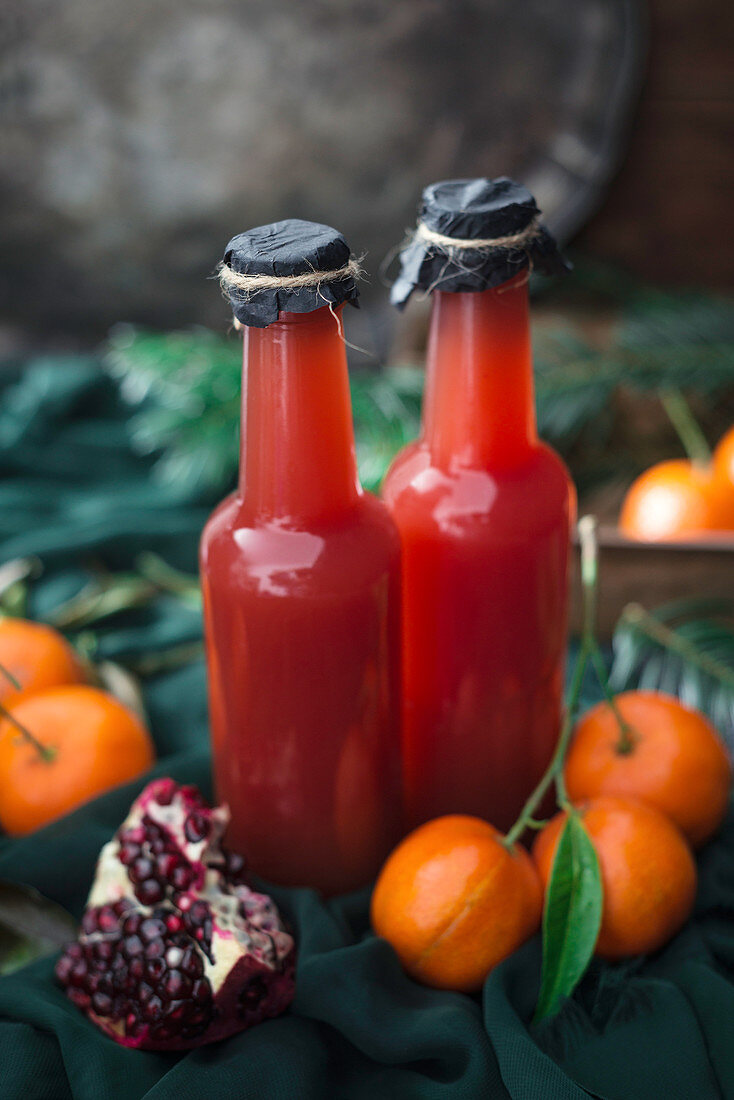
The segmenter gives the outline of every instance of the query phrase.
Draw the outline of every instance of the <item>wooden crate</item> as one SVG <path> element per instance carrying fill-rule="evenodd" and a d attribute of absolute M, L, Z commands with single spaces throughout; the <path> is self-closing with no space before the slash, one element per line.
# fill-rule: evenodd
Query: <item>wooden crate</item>
<path fill-rule="evenodd" d="M 600 639 L 608 639 L 625 605 L 634 601 L 649 610 L 667 601 L 695 597 L 734 598 L 734 533 L 678 542 L 645 543 L 627 539 L 613 525 L 601 525 L 598 530 L 599 568 L 598 630 Z M 571 632 L 579 633 L 581 621 L 581 603 L 578 541 L 576 537 L 572 583 Z"/>

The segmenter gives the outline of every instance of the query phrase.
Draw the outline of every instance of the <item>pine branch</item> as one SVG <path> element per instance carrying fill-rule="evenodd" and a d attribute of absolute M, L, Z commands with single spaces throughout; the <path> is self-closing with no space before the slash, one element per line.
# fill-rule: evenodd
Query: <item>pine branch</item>
<path fill-rule="evenodd" d="M 609 683 L 616 692 L 634 688 L 667 692 L 679 696 L 682 701 L 705 712 L 734 749 L 734 601 L 699 599 L 672 602 L 650 612 L 636 604 L 629 605 L 622 614 L 613 637 L 613 659 Z"/>
<path fill-rule="evenodd" d="M 671 294 L 636 285 L 618 275 L 594 267 L 576 287 L 622 309 L 603 350 L 595 346 L 566 323 L 538 329 L 534 339 L 539 432 L 567 456 L 581 439 L 589 446 L 583 476 L 603 481 L 606 471 L 601 445 L 613 422 L 613 395 L 621 386 L 648 393 L 666 387 L 710 397 L 734 391 L 734 303 L 701 295 Z M 201 329 L 160 335 L 123 325 L 111 333 L 105 360 L 134 409 L 131 419 L 132 442 L 141 453 L 156 454 L 155 474 L 184 493 L 213 497 L 224 492 L 235 480 L 238 446 L 241 341 Z M 423 375 L 419 369 L 408 368 L 354 373 L 351 380 L 358 457 L 363 484 L 377 488 L 395 452 L 418 433 Z"/>

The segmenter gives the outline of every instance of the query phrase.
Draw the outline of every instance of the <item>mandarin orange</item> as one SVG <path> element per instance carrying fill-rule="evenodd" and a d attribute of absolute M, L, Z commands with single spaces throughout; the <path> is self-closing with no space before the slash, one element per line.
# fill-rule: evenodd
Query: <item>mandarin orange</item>
<path fill-rule="evenodd" d="M 60 633 L 46 624 L 25 619 L 5 618 L 0 620 L 0 666 L 8 671 L 21 686 L 19 691 L 0 668 L 0 704 L 6 707 L 13 705 L 20 697 L 35 691 L 64 684 L 81 683 L 85 681 L 85 673 L 81 662 L 72 647 Z"/>
<path fill-rule="evenodd" d="M 646 541 L 660 541 L 684 538 L 714 530 L 729 530 L 734 523 L 734 502 L 714 475 L 710 466 L 702 466 L 683 459 L 674 459 L 656 464 L 644 472 L 633 482 L 624 499 L 619 521 L 620 530 L 629 538 Z"/>
<path fill-rule="evenodd" d="M 595 952 L 606 959 L 616 959 L 657 950 L 679 930 L 688 918 L 694 903 L 697 879 L 695 862 L 684 836 L 669 819 L 652 807 L 633 800 L 613 797 L 597 797 L 580 806 L 582 819 L 598 857 L 604 894 L 601 926 Z M 543 883 L 547 886 L 557 845 L 566 815 L 560 812 L 538 835 L 533 846 L 533 855 Z"/>
<path fill-rule="evenodd" d="M 722 437 L 714 451 L 713 458 L 713 465 L 714 475 L 724 487 L 724 491 L 728 490 L 734 496 L 734 426 Z"/>
<path fill-rule="evenodd" d="M 20 699 L 12 709 L 12 717 L 34 736 L 52 755 L 48 760 L 30 743 L 8 719 L 0 721 L 0 824 L 10 835 L 23 835 L 59 817 L 108 789 L 138 777 L 150 767 L 155 758 L 150 735 L 138 717 L 114 697 L 88 685 L 65 685 L 37 692 Z"/>
<path fill-rule="evenodd" d="M 540 925 L 542 901 L 539 877 L 527 852 L 517 844 L 511 852 L 504 846 L 502 834 L 487 822 L 472 816 L 450 815 L 430 821 L 409 834 L 389 856 L 379 876 L 372 898 L 371 915 L 374 931 L 392 944 L 407 972 L 418 981 L 437 988 L 470 991 L 479 989 L 490 970 L 531 936 Z"/>
<path fill-rule="evenodd" d="M 720 826 L 727 809 L 732 779 L 732 763 L 716 730 L 701 713 L 682 704 L 674 697 L 647 691 L 630 691 L 616 696 L 616 705 L 629 730 L 629 744 L 610 705 L 604 701 L 587 711 L 578 722 L 565 764 L 564 774 L 569 797 L 573 803 L 605 794 L 632 797 L 648 803 L 671 818 L 694 846 L 699 846 L 711 837 Z"/>

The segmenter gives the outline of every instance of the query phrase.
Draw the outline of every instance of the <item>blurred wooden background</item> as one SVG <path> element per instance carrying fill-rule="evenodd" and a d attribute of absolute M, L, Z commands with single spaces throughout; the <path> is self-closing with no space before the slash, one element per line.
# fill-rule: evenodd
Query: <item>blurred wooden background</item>
<path fill-rule="evenodd" d="M 649 0 L 648 71 L 631 131 L 627 156 L 603 207 L 575 242 L 595 255 L 622 264 L 647 280 L 734 289 L 734 250 L 730 243 L 734 225 L 734 4 L 729 0 Z"/>

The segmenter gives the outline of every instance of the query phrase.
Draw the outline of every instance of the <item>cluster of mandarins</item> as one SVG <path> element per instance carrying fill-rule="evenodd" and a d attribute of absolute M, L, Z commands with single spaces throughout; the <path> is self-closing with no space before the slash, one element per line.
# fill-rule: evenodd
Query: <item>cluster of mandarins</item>
<path fill-rule="evenodd" d="M 619 519 L 620 530 L 630 538 L 647 541 L 671 540 L 699 535 L 709 537 L 713 531 L 734 533 L 734 427 L 722 438 L 709 462 L 698 462 L 688 459 L 677 459 L 661 462 L 649 468 L 634 481 L 625 497 Z"/>
<path fill-rule="evenodd" d="M 696 865 L 691 849 L 702 845 L 717 831 L 726 813 L 732 777 L 731 762 L 717 732 L 704 716 L 667 695 L 633 690 L 616 697 L 616 713 L 606 701 L 589 710 L 577 724 L 564 767 L 565 788 L 572 804 L 578 808 L 599 860 L 604 906 L 595 952 L 603 958 L 616 959 L 657 950 L 681 928 L 691 913 L 696 891 Z M 539 929 L 544 895 L 565 816 L 561 812 L 540 830 L 530 853 L 519 844 L 508 845 L 496 828 L 479 818 L 460 815 L 443 816 L 417 828 L 394 850 L 381 871 L 372 898 L 373 929 L 392 944 L 408 974 L 433 987 L 471 992 L 479 988 L 491 969 Z"/>
<path fill-rule="evenodd" d="M 143 774 L 154 762 L 154 751 L 149 733 L 138 717 L 115 697 L 89 683 L 91 672 L 63 636 L 49 625 L 23 619 L 7 618 L 0 620 L 0 826 L 10 835 L 24 835 L 59 817 L 101 793 Z"/>

